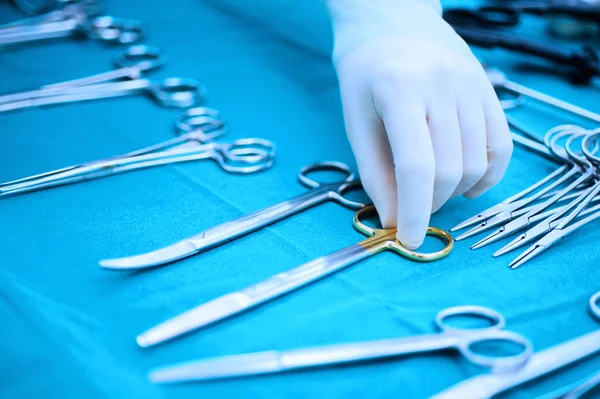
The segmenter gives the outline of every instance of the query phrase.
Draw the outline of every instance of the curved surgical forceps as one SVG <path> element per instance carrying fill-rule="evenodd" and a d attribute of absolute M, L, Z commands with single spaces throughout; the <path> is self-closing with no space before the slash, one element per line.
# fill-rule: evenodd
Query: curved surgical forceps
<path fill-rule="evenodd" d="M 359 210 L 355 215 L 353 221 L 354 228 L 369 238 L 360 242 L 277 275 L 233 293 L 228 294 L 199 306 L 169 320 L 139 335 L 136 340 L 140 346 L 145 347 L 158 344 L 214 323 L 296 290 L 337 272 L 380 252 L 388 250 L 395 252 L 413 261 L 424 262 L 437 261 L 449 255 L 453 247 L 453 240 L 449 233 L 433 227 L 427 228 L 427 235 L 439 238 L 445 242 L 444 248 L 434 253 L 421 253 L 410 250 L 401 245 L 396 238 L 396 229 L 375 229 L 362 224 L 361 217 L 376 214 L 374 206 L 369 206 Z"/>
<path fill-rule="evenodd" d="M 185 258 L 231 241 L 239 237 L 257 230 L 290 216 L 327 201 L 334 201 L 345 207 L 352 209 L 361 209 L 364 204 L 346 199 L 343 195 L 353 189 L 360 187 L 360 183 L 348 166 L 342 163 L 333 161 L 324 161 L 308 165 L 301 169 L 298 175 L 299 183 L 311 190 L 306 193 L 289 200 L 276 204 L 214 227 L 203 232 L 161 249 L 135 256 L 100 261 L 100 266 L 106 269 L 115 270 L 135 270 L 152 268 Z M 308 177 L 311 173 L 323 170 L 335 171 L 345 175 L 344 179 L 331 183 L 322 183 Z"/>
<path fill-rule="evenodd" d="M 528 360 L 532 353 L 531 343 L 521 335 L 501 329 L 506 325 L 503 316 L 494 310 L 478 306 L 459 306 L 441 310 L 434 320 L 439 333 L 374 341 L 349 343 L 282 351 L 272 351 L 227 356 L 175 364 L 154 369 L 148 374 L 151 381 L 157 383 L 176 383 L 279 373 L 286 371 L 358 362 L 376 359 L 389 359 L 393 357 L 415 355 L 441 350 L 456 349 L 469 363 L 490 368 L 497 372 L 505 372 L 521 368 Z M 522 349 L 519 353 L 502 357 L 489 356 L 475 352 L 473 346 L 483 343 L 496 344 L 500 342 L 514 344 Z M 475 328 L 456 328 L 447 321 L 454 317 L 484 319 L 490 322 L 490 326 Z"/>

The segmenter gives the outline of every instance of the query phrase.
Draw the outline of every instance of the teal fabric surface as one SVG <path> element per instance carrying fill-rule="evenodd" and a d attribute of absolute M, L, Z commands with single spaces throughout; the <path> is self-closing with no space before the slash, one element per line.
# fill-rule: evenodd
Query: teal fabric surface
<path fill-rule="evenodd" d="M 257 351 L 406 336 L 433 332 L 433 318 L 440 309 L 457 305 L 484 305 L 504 313 L 509 329 L 529 337 L 539 350 L 599 328 L 588 312 L 587 299 L 600 288 L 600 229 L 590 224 L 516 272 L 506 267 L 510 257 L 491 258 L 498 245 L 476 251 L 468 250 L 472 240 L 458 243 L 450 257 L 434 264 L 418 264 L 385 252 L 306 288 L 240 316 L 156 348 L 140 350 L 133 341 L 137 333 L 184 310 L 363 239 L 351 226 L 353 212 L 333 203 L 324 204 L 224 246 L 169 266 L 142 273 L 111 273 L 98 268 L 98 260 L 154 250 L 241 215 L 305 192 L 294 176 L 303 165 L 328 158 L 355 165 L 345 137 L 336 78 L 329 57 L 331 39 L 327 18 L 320 1 L 230 0 L 107 1 L 109 14 L 143 20 L 149 33 L 146 43 L 161 47 L 170 58 L 165 68 L 147 75 L 157 80 L 174 75 L 201 79 L 211 95 L 206 105 L 220 110 L 230 131 L 224 139 L 263 137 L 278 143 L 277 163 L 267 172 L 246 176 L 229 175 L 208 161 L 161 167 L 0 200 L 0 398 L 181 398 L 185 397 L 304 398 L 425 398 L 482 371 L 452 352 L 255 378 L 175 386 L 154 386 L 147 381 L 146 372 L 151 367 L 189 359 Z M 76 163 L 115 155 L 168 139 L 173 136 L 172 121 L 179 111 L 159 107 L 149 98 L 135 97 L 0 114 L 0 182 Z M 120 49 L 88 40 L 59 40 L 52 43 L 0 52 L 0 92 L 11 92 L 108 70 Z M 454 199 L 432 218 L 432 224 L 446 229 L 520 190 L 554 170 L 556 165 L 518 147 L 504 181 L 477 200 Z M 517 57 L 501 51 L 478 53 L 489 62 L 504 69 L 515 80 L 600 112 L 598 87 L 575 87 L 556 77 L 516 70 Z M 531 398 L 575 381 L 600 368 L 600 355 L 502 397 Z M 530 104 L 511 113 L 541 135 L 557 123 L 578 122 Z M 0 3 L 0 24 L 24 17 L 9 1 Z M 532 20 L 522 29 L 531 33 L 541 24 Z"/>

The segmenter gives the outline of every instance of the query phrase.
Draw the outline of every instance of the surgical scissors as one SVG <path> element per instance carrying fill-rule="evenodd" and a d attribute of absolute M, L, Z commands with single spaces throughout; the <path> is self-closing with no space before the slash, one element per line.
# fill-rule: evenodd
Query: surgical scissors
<path fill-rule="evenodd" d="M 159 104 L 166 107 L 176 107 L 183 108 L 190 107 L 204 100 L 205 96 L 205 89 L 196 79 L 172 77 L 156 83 L 146 79 L 137 79 L 128 81 L 109 83 L 101 83 L 63 89 L 45 91 L 39 96 L 17 101 L 5 102 L 0 97 L 0 112 L 6 112 L 35 107 L 67 103 L 142 94 L 149 94 Z"/>
<path fill-rule="evenodd" d="M 213 110 L 203 108 L 185 112 L 176 122 L 180 136 L 155 145 L 104 160 L 94 161 L 72 166 L 9 182 L 0 185 L 0 197 L 21 194 L 46 188 L 75 183 L 137 169 L 173 163 L 213 158 L 223 170 L 232 173 L 254 173 L 272 166 L 275 150 L 274 144 L 267 140 L 250 138 L 237 140 L 232 143 L 206 143 L 224 132 L 222 122 L 209 113 Z"/>
<path fill-rule="evenodd" d="M 63 9 L 49 14 L 42 18 L 38 17 L 22 22 L 15 23 L 0 29 L 0 45 L 12 45 L 41 40 L 81 35 L 111 43 L 128 44 L 141 40 L 144 36 L 143 29 L 139 21 L 125 20 L 109 16 L 103 16 L 91 18 L 98 10 L 97 0 L 88 0 L 68 5 Z"/>
<path fill-rule="evenodd" d="M 358 362 L 376 359 L 386 359 L 450 349 L 456 350 L 471 363 L 501 372 L 522 368 L 532 354 L 532 347 L 527 339 L 513 332 L 502 330 L 505 325 L 504 317 L 493 309 L 477 306 L 458 306 L 443 310 L 436 315 L 435 323 L 438 333 L 374 341 L 349 343 L 282 351 L 270 351 L 228 356 L 170 365 L 152 370 L 149 375 L 151 381 L 157 383 L 176 383 L 279 373 L 286 371 Z M 496 344 L 500 342 L 507 343 L 520 347 L 522 351 L 516 354 L 502 357 L 496 357 L 478 353 L 473 350 L 474 345 L 485 343 Z M 490 326 L 469 329 L 454 327 L 447 321 L 454 317 L 484 319 L 490 322 Z"/>
<path fill-rule="evenodd" d="M 361 187 L 359 182 L 348 166 L 342 163 L 333 161 L 322 161 L 303 167 L 298 174 L 298 182 L 311 190 L 306 193 L 289 200 L 276 204 L 214 227 L 203 232 L 158 250 L 135 256 L 100 261 L 100 266 L 107 269 L 116 270 L 135 270 L 152 268 L 179 260 L 207 250 L 231 241 L 239 237 L 257 230 L 290 216 L 328 201 L 334 201 L 345 207 L 352 209 L 361 209 L 364 204 L 346 199 L 343 195 L 353 189 Z M 345 175 L 345 179 L 332 183 L 319 182 L 308 177 L 311 173 L 320 171 L 334 171 Z"/>
<path fill-rule="evenodd" d="M 115 59 L 115 63 L 118 68 L 114 70 L 82 78 L 46 85 L 34 90 L 0 96 L 0 104 L 9 103 L 41 97 L 62 94 L 70 88 L 86 86 L 98 83 L 104 83 L 122 78 L 139 79 L 143 77 L 142 72 L 158 68 L 165 64 L 166 58 L 158 48 L 145 45 L 135 45 L 130 47 L 118 55 Z"/>
<path fill-rule="evenodd" d="M 550 348 L 534 353 L 522 369 L 512 372 L 483 374 L 466 380 L 434 396 L 429 399 L 489 399 L 498 394 L 545 375 L 570 364 L 592 355 L 600 350 L 600 330 L 596 330 Z M 600 291 L 589 300 L 590 311 L 595 319 L 600 319 L 600 310 L 598 306 L 598 300 L 600 296 Z"/>
<path fill-rule="evenodd" d="M 453 247 L 453 240 L 449 233 L 433 227 L 427 228 L 427 235 L 436 237 L 445 241 L 445 246 L 442 250 L 432 253 L 420 253 L 409 250 L 400 244 L 396 238 L 396 229 L 376 229 L 369 227 L 362 223 L 361 218 L 370 215 L 376 214 L 374 206 L 368 206 L 359 210 L 354 216 L 353 223 L 355 229 L 368 237 L 363 241 L 269 278 L 266 280 L 208 302 L 162 323 L 138 336 L 137 341 L 140 346 L 146 347 L 158 344 L 214 323 L 255 307 L 261 304 L 298 289 L 339 271 L 378 253 L 387 250 L 391 250 L 413 261 L 426 262 L 436 261 L 448 256 Z"/>

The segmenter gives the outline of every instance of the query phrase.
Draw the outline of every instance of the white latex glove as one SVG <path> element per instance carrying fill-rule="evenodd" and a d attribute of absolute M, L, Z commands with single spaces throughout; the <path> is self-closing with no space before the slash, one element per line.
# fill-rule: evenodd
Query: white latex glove
<path fill-rule="evenodd" d="M 335 43 L 334 58 L 339 79 L 347 133 L 356 158 L 363 185 L 376 206 L 383 227 L 398 227 L 397 236 L 401 243 L 412 250 L 423 243 L 431 212 L 436 212 L 450 197 L 464 195 L 470 198 L 481 194 L 497 183 L 505 173 L 513 148 L 505 116 L 496 95 L 481 66 L 466 44 L 442 18 L 438 0 L 325 0 L 332 17 Z"/>

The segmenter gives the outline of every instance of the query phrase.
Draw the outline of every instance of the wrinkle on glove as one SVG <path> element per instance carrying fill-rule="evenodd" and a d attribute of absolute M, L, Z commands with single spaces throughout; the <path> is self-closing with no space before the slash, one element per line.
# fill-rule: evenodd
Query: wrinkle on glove
<path fill-rule="evenodd" d="M 398 227 L 397 237 L 407 248 L 416 249 L 423 243 L 431 214 L 441 208 L 450 198 L 462 195 L 473 197 L 480 195 L 498 182 L 506 171 L 512 150 L 512 143 L 503 111 L 484 70 L 467 45 L 441 17 L 440 2 L 433 0 L 327 0 L 333 24 L 334 40 L 333 56 L 338 75 L 347 134 L 355 156 L 364 187 L 376 206 L 383 227 Z"/>

